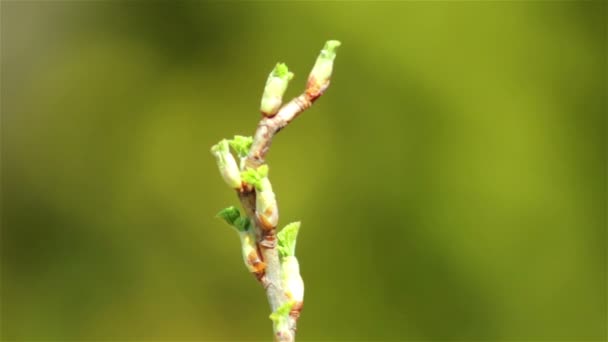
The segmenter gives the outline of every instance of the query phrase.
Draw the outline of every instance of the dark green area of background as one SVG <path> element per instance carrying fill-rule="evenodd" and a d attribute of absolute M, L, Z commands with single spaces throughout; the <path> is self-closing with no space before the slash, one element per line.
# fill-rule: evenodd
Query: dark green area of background
<path fill-rule="evenodd" d="M 268 159 L 281 213 L 281 224 L 302 220 L 298 252 L 306 287 L 306 301 L 298 332 L 299 340 L 606 340 L 606 2 L 354 2 L 268 3 L 136 2 L 1 2 L 2 217 L 1 339 L 10 341 L 269 340 L 269 311 L 263 291 L 242 265 L 237 236 L 213 216 L 218 209 L 238 202 L 219 177 L 208 147 L 223 137 L 252 133 L 259 116 L 257 109 L 266 76 L 276 62 L 286 62 L 296 74 L 287 97 L 298 95 L 325 39 L 341 39 L 333 83 L 324 97 L 276 138 Z"/>

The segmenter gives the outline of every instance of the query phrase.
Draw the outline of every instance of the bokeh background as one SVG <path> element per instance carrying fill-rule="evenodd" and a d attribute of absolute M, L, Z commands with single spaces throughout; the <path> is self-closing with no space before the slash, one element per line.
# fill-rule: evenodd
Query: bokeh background
<path fill-rule="evenodd" d="M 239 203 L 220 178 L 208 148 L 223 137 L 252 133 L 259 117 L 257 110 L 265 78 L 276 62 L 286 62 L 296 75 L 286 96 L 298 95 L 325 39 L 342 40 L 331 88 L 316 104 L 277 137 L 268 158 L 281 212 L 281 226 L 296 219 L 304 222 L 297 248 L 307 293 L 298 336 L 301 341 L 404 340 L 580 341 L 606 339 L 606 2 L 298 2 L 74 2 L 1 1 L 2 218 L 1 339 L 8 341 L 53 341 L 270 340 L 269 310 L 263 291 L 242 265 L 237 235 L 213 216 L 221 207 Z"/>

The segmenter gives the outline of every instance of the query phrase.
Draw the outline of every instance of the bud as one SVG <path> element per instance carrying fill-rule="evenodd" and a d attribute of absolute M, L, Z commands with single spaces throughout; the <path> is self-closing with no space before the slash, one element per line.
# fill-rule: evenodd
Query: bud
<path fill-rule="evenodd" d="M 278 63 L 269 75 L 265 86 L 261 102 L 260 109 L 264 116 L 270 117 L 274 116 L 280 108 L 282 103 L 282 98 L 287 88 L 289 82 L 294 76 L 292 72 L 289 72 L 288 67 L 283 63 Z"/>
<path fill-rule="evenodd" d="M 238 190 L 241 186 L 241 180 L 240 171 L 235 159 L 229 150 L 229 142 L 225 139 L 213 146 L 212 145 L 211 152 L 215 157 L 220 172 L 225 182 L 231 187 Z"/>
<path fill-rule="evenodd" d="M 282 259 L 281 263 L 283 282 L 283 287 L 285 290 L 286 296 L 297 303 L 302 303 L 304 294 L 304 285 L 303 280 L 300 274 L 300 270 L 298 261 L 295 256 L 287 256 Z"/>
<path fill-rule="evenodd" d="M 247 231 L 245 232 L 239 232 L 239 236 L 241 241 L 242 255 L 244 263 L 248 270 L 256 275 L 262 274 L 265 269 L 265 263 L 261 259 L 257 249 L 255 237 L 252 231 Z"/>
<path fill-rule="evenodd" d="M 278 222 L 278 209 L 276 199 L 270 182 L 268 178 L 268 165 L 262 165 L 256 169 L 249 168 L 241 173 L 243 181 L 255 187 L 256 195 L 256 208 L 255 213 L 261 225 L 261 228 L 267 230 L 275 228 Z"/>
<path fill-rule="evenodd" d="M 295 306 L 297 309 L 301 309 L 304 293 L 304 284 L 300 274 L 299 262 L 295 256 L 295 251 L 297 236 L 300 226 L 300 222 L 294 222 L 286 226 L 277 234 L 278 244 L 278 250 L 281 261 L 283 287 L 288 298 L 296 303 Z"/>
<path fill-rule="evenodd" d="M 241 216 L 239 211 L 236 207 L 232 206 L 219 211 L 216 216 L 223 219 L 236 230 L 239 235 L 243 260 L 245 265 L 249 271 L 255 274 L 258 278 L 263 275 L 266 265 L 261 259 L 257 249 L 255 236 L 253 231 L 251 228 L 251 221 L 246 217 Z"/>
<path fill-rule="evenodd" d="M 264 177 L 261 181 L 261 187 L 256 189 L 256 209 L 255 213 L 263 228 L 267 230 L 270 229 L 275 228 L 278 223 L 278 208 L 275 195 L 268 177 Z"/>
<path fill-rule="evenodd" d="M 307 93 L 314 97 L 321 95 L 323 91 L 327 88 L 333 69 L 333 63 L 336 56 L 336 49 L 342 44 L 336 40 L 331 40 L 326 42 L 325 46 L 321 51 L 309 76 L 307 86 Z"/>

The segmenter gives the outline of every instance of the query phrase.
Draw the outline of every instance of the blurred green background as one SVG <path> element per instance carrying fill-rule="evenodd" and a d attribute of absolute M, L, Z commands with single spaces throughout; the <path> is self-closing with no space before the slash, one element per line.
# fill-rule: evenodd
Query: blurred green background
<path fill-rule="evenodd" d="M 9 341 L 47 341 L 270 340 L 269 306 L 259 285 L 242 265 L 237 235 L 213 216 L 222 207 L 238 203 L 234 193 L 223 184 L 208 149 L 221 138 L 253 133 L 259 115 L 257 111 L 265 78 L 276 62 L 286 62 L 296 74 L 287 95 L 299 95 L 320 48 L 327 39 L 341 39 L 332 86 L 318 102 L 277 137 L 268 158 L 281 212 L 281 225 L 297 220 L 304 222 L 297 248 L 307 291 L 298 336 L 301 341 L 390 340 L 570 340 L 606 340 L 606 2 L 298 2 L 35 2 L 1 1 L 2 218 L 1 339 Z"/>

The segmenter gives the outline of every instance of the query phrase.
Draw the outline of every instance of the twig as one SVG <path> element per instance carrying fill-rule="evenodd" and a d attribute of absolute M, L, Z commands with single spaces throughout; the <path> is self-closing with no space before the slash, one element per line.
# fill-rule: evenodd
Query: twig
<path fill-rule="evenodd" d="M 236 163 L 231 161 L 232 155 L 226 154 L 225 148 L 217 145 L 211 149 L 218 160 L 218 166 L 227 183 L 235 188 L 248 220 L 242 224 L 235 223 L 238 219 L 233 208 L 228 208 L 231 212 L 230 217 L 220 211 L 220 215 L 241 232 L 252 232 L 255 236 L 257 253 L 253 252 L 251 246 L 243 247 L 245 262 L 248 268 L 264 286 L 272 312 L 271 318 L 274 322 L 275 341 L 294 341 L 297 323 L 303 303 L 303 285 L 299 272 L 299 267 L 295 254 L 295 240 L 299 226 L 299 222 L 283 229 L 290 232 L 285 234 L 284 240 L 277 236 L 278 207 L 267 174 L 267 168 L 261 171 L 274 136 L 315 102 L 329 86 L 336 49 L 341 43 L 328 40 L 309 76 L 305 92 L 281 107 L 281 98 L 292 75 L 284 64 L 278 64 L 270 75 L 265 88 L 261 108 L 263 116 L 258 125 L 247 154 L 243 155 L 243 140 L 239 142 L 231 141 L 231 145 L 241 157 L 240 177 L 233 176 Z M 235 137 L 236 140 L 244 137 Z"/>

